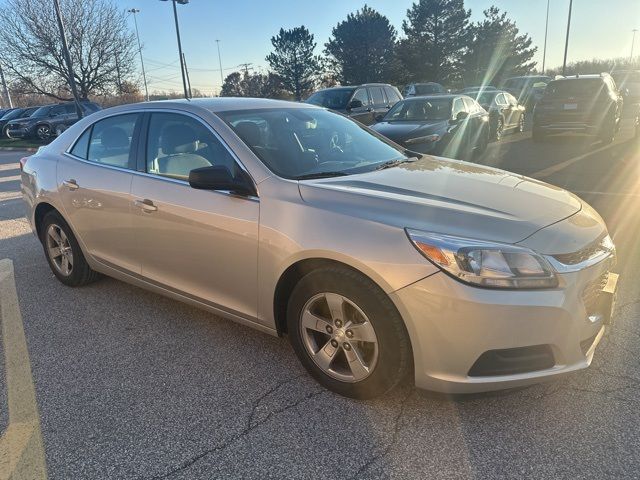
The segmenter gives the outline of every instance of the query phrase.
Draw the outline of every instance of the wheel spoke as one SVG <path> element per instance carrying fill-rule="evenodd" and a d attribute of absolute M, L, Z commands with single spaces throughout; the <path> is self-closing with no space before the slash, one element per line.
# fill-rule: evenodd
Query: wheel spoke
<path fill-rule="evenodd" d="M 369 369 L 364 363 L 364 362 L 355 348 L 351 348 L 350 350 L 344 350 L 345 355 L 347 359 L 349 368 L 351 371 L 355 381 L 359 380 L 366 377 L 369 373 Z"/>
<path fill-rule="evenodd" d="M 325 298 L 330 311 L 331 317 L 333 320 L 340 319 L 344 319 L 343 306 L 344 301 L 342 296 L 332 293 L 326 293 Z"/>
<path fill-rule="evenodd" d="M 331 326 L 330 320 L 324 319 L 315 315 L 308 310 L 306 310 L 302 316 L 302 327 L 320 332 L 327 334 L 327 326 Z"/>
<path fill-rule="evenodd" d="M 68 275 L 70 270 L 69 263 L 67 258 L 63 256 L 61 263 L 61 269 L 63 274 Z"/>
<path fill-rule="evenodd" d="M 50 247 L 49 250 L 51 258 L 54 259 L 60 257 L 62 254 L 61 248 L 58 246 L 54 246 L 56 247 Z"/>
<path fill-rule="evenodd" d="M 56 228 L 54 227 L 49 229 L 49 235 L 58 246 L 61 246 L 62 240 L 59 232 L 61 232 Z"/>
<path fill-rule="evenodd" d="M 354 335 L 349 339 L 355 341 L 360 341 L 373 343 L 377 342 L 377 340 L 374 329 L 369 321 L 358 324 L 351 324 L 347 326 L 347 329 L 351 331 Z"/>
<path fill-rule="evenodd" d="M 73 266 L 73 253 L 71 249 L 69 249 L 67 253 L 67 258 L 70 268 L 74 267 Z"/>
<path fill-rule="evenodd" d="M 326 371 L 330 369 L 331 364 L 335 358 L 338 351 L 338 347 L 334 347 L 329 340 L 314 356 L 314 360 L 320 367 Z"/>

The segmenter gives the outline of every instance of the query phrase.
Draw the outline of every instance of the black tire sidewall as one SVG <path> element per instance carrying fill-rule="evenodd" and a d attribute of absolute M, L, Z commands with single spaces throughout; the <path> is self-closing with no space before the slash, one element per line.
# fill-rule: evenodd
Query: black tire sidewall
<path fill-rule="evenodd" d="M 389 391 L 405 378 L 411 363 L 410 344 L 403 321 L 390 299 L 380 288 L 367 278 L 360 274 L 347 268 L 335 267 L 328 267 L 311 272 L 301 279 L 293 290 L 288 304 L 287 317 L 289 339 L 296 353 L 303 365 L 317 381 L 330 390 L 345 396 L 362 399 L 371 398 Z M 348 298 L 362 309 L 373 325 L 378 342 L 378 359 L 373 372 L 362 381 L 355 383 L 342 382 L 324 373 L 315 363 L 307 352 L 302 337 L 300 321 L 300 315 L 307 301 L 316 294 L 325 292 L 336 293 Z"/>

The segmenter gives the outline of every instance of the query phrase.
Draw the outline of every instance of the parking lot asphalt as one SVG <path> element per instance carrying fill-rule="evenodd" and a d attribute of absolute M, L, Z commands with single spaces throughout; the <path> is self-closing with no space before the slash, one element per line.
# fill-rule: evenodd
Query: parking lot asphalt
<path fill-rule="evenodd" d="M 625 124 L 615 143 L 605 147 L 582 138 L 556 138 L 544 144 L 533 144 L 529 133 L 508 135 L 476 161 L 525 174 L 571 190 L 593 205 L 604 216 L 618 246 L 620 282 L 615 324 L 598 348 L 591 368 L 559 380 L 518 390 L 453 398 L 421 392 L 407 385 L 380 399 L 364 402 L 343 398 L 321 389 L 303 370 L 288 343 L 155 294 L 106 278 L 85 288 L 73 289 L 61 285 L 50 272 L 39 244 L 26 223 L 19 188 L 18 152 L 0 152 L 0 257 L 13 260 L 16 287 L 33 377 L 49 479 L 378 478 L 638 478 L 640 474 L 640 291 L 636 278 L 640 265 L 640 144 L 632 139 L 630 126 Z M 0 430 L 7 427 L 7 390 L 4 361 L 0 365 Z"/>

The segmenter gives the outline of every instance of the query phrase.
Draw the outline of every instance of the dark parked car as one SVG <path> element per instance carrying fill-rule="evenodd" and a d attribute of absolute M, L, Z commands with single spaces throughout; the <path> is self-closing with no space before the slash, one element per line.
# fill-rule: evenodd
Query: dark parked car
<path fill-rule="evenodd" d="M 581 75 L 553 80 L 547 85 L 544 95 L 535 108 L 533 122 L 533 141 L 541 141 L 550 133 L 568 132 L 579 133 L 598 136 L 602 142 L 608 143 L 612 142 L 619 128 L 623 102 L 622 96 L 613 79 L 609 74 L 604 73 L 599 75 Z"/>
<path fill-rule="evenodd" d="M 69 103 L 48 105 L 40 107 L 28 118 L 24 118 L 13 120 L 7 124 L 7 132 L 11 138 L 36 138 L 43 141 L 59 134 L 79 119 L 76 110 L 75 103 Z M 85 116 L 101 109 L 98 105 L 92 102 L 81 102 L 80 104 Z"/>
<path fill-rule="evenodd" d="M 8 125 L 12 120 L 22 118 L 31 115 L 38 107 L 31 107 L 29 108 L 16 108 L 9 111 L 4 114 L 0 119 L 0 138 L 7 138 L 7 129 Z"/>
<path fill-rule="evenodd" d="M 402 98 L 398 89 L 390 85 L 377 83 L 355 86 L 335 87 L 318 91 L 311 95 L 305 102 L 327 108 L 345 114 L 366 125 L 370 125 L 375 122 L 377 116 L 383 115 Z"/>
<path fill-rule="evenodd" d="M 441 84 L 433 82 L 428 82 L 424 83 L 413 83 L 406 86 L 404 90 L 404 97 L 414 96 L 418 96 L 438 94 L 443 94 L 448 92 Z"/>
<path fill-rule="evenodd" d="M 514 130 L 518 132 L 523 132 L 525 124 L 525 107 L 519 103 L 514 96 L 507 92 L 496 90 L 497 91 L 483 91 L 473 98 L 489 113 L 490 135 L 494 140 L 499 141 L 506 131 Z"/>
<path fill-rule="evenodd" d="M 480 153 L 485 150 L 489 139 L 489 115 L 474 99 L 463 95 L 434 95 L 408 98 L 397 103 L 372 129 L 410 150 L 421 153 L 429 153 L 454 158 L 468 158 L 474 153 Z"/>
<path fill-rule="evenodd" d="M 629 109 L 633 114 L 640 105 L 640 70 L 627 70 L 623 71 L 613 71 L 611 74 L 617 86 L 624 95 L 625 110 Z"/>
<path fill-rule="evenodd" d="M 543 96 L 546 86 L 552 79 L 551 77 L 542 75 L 530 75 L 508 78 L 502 82 L 501 88 L 512 94 L 517 99 L 519 103 L 525 106 L 528 110 L 532 110 L 535 105 Z"/>

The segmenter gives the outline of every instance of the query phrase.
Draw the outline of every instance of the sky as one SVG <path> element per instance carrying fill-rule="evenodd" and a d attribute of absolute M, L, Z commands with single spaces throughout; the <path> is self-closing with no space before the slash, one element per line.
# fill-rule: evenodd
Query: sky
<path fill-rule="evenodd" d="M 221 83 L 215 39 L 219 40 L 224 76 L 238 69 L 238 64 L 249 63 L 257 70 L 266 70 L 265 56 L 271 51 L 270 39 L 281 27 L 288 28 L 304 25 L 313 33 L 318 44 L 317 53 L 321 53 L 333 27 L 350 13 L 363 7 L 365 0 L 190 0 L 190 4 L 177 6 L 183 46 L 192 86 L 208 94 L 219 92 Z M 640 0 L 574 0 L 568 56 L 568 62 L 585 59 L 629 56 L 631 48 L 632 29 L 640 27 Z M 181 90 L 180 71 L 171 3 L 155 0 L 114 0 L 124 9 L 139 8 L 137 18 L 150 90 Z M 541 63 L 545 29 L 546 0 L 465 0 L 465 7 L 472 10 L 472 21 L 482 19 L 482 11 L 493 5 L 508 13 L 522 32 L 529 33 L 538 49 L 535 59 Z M 547 48 L 547 68 L 562 65 L 569 0 L 550 0 L 550 14 Z M 366 3 L 388 17 L 399 33 L 408 8 L 412 5 L 413 0 L 367 0 Z M 636 39 L 636 52 L 640 55 L 640 31 Z M 130 15 L 129 20 L 133 29 L 133 20 Z"/>

